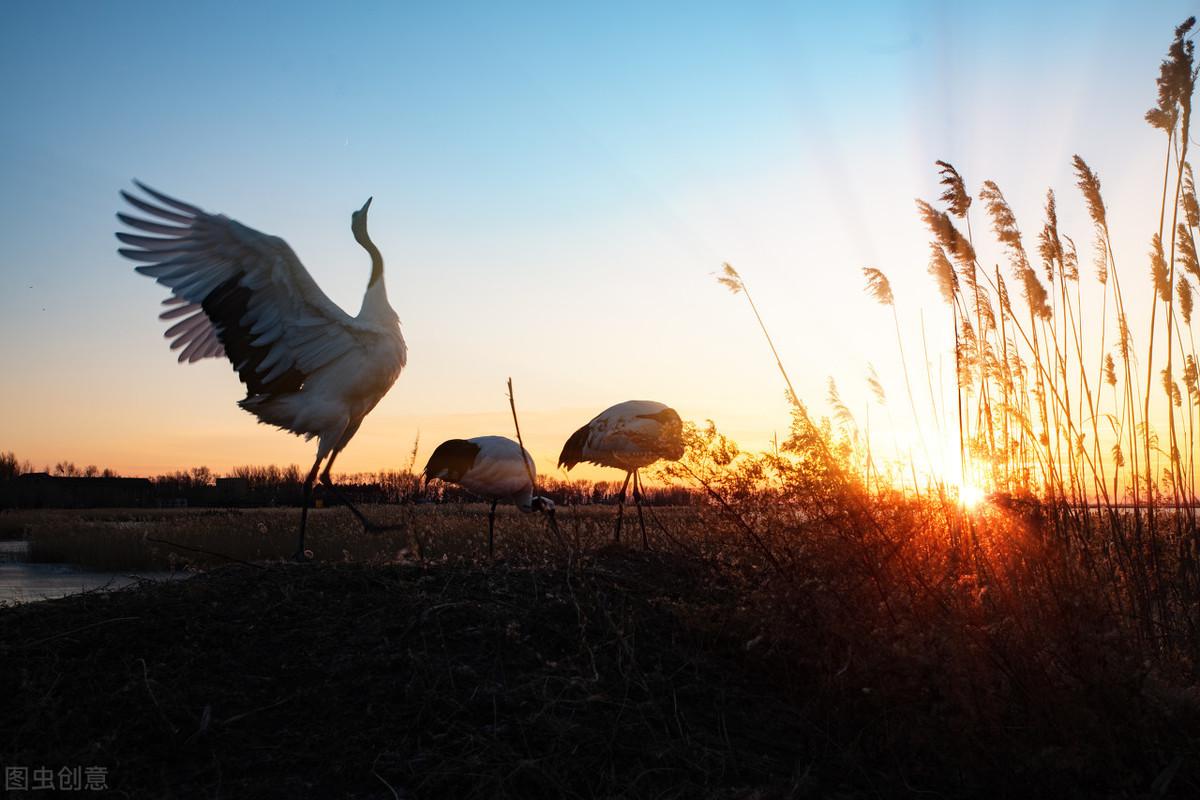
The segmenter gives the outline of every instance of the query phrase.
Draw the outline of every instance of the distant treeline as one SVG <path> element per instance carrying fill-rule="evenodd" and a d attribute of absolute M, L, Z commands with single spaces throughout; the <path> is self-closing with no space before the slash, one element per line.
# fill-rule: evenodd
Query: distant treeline
<path fill-rule="evenodd" d="M 108 468 L 101 469 L 94 465 L 89 465 L 81 468 L 72 462 L 63 462 L 56 463 L 53 467 L 47 465 L 41 468 L 40 472 L 57 477 L 85 477 L 89 478 L 102 477 L 106 478 L 119 477 L 118 473 Z M 0 452 L 0 481 L 8 480 L 24 474 L 30 474 L 39 472 L 29 460 L 19 460 L 15 454 L 11 452 Z"/>
<path fill-rule="evenodd" d="M 71 462 L 63 462 L 37 470 L 29 460 L 21 461 L 11 452 L 0 453 L 0 508 L 31 507 L 53 508 L 112 507 L 231 507 L 294 506 L 302 503 L 304 473 L 298 465 L 240 466 L 220 477 L 204 466 L 147 478 L 122 477 L 111 469 L 92 466 L 81 468 Z M 335 482 L 356 503 L 440 502 L 473 502 L 479 499 L 460 487 L 437 481 L 423 487 L 419 474 L 406 470 L 336 475 Z M 549 497 L 559 504 L 614 503 L 621 486 L 620 481 L 565 480 L 547 475 L 538 480 L 538 493 Z M 648 486 L 643 490 L 646 503 L 654 505 L 691 505 L 700 499 L 695 491 L 678 486 Z M 322 501 L 325 491 L 318 485 L 315 497 Z"/>

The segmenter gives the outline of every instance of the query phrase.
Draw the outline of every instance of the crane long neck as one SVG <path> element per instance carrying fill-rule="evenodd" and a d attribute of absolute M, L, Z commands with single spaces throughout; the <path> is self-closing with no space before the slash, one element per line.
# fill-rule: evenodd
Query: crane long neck
<path fill-rule="evenodd" d="M 360 244 L 370 255 L 372 268 L 368 286 L 373 286 L 383 278 L 383 261 L 381 253 L 365 232 L 357 240 Z"/>
<path fill-rule="evenodd" d="M 382 319 L 395 316 L 388 301 L 385 283 L 383 279 L 383 260 L 380 252 L 364 230 L 355 230 L 355 238 L 359 243 L 370 255 L 372 268 L 368 285 L 359 314 L 359 318 Z"/>

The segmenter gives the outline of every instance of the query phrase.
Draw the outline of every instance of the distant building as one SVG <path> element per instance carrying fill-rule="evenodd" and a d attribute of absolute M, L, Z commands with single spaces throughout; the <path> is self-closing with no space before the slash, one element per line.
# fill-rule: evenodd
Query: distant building
<path fill-rule="evenodd" d="M 27 473 L 0 484 L 0 508 L 84 508 L 113 507 L 147 507 L 156 505 L 153 483 L 145 478 L 95 477 L 58 477 L 45 473 Z"/>

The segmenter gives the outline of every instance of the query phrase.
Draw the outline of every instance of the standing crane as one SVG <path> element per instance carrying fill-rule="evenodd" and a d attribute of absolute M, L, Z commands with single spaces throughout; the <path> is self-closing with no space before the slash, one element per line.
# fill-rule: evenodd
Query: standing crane
<path fill-rule="evenodd" d="M 439 479 L 460 485 L 475 494 L 491 501 L 488 519 L 488 547 L 489 557 L 493 556 L 495 510 L 500 499 L 511 499 L 519 510 L 526 513 L 539 512 L 546 513 L 548 523 L 557 538 L 559 534 L 555 518 L 555 504 L 548 498 L 532 495 L 537 472 L 532 457 L 519 443 L 502 436 L 482 436 L 469 439 L 452 439 L 444 442 L 435 449 L 424 470 L 424 480 Z"/>
<path fill-rule="evenodd" d="M 644 548 L 649 549 L 642 509 L 640 469 L 663 459 L 675 461 L 683 456 L 682 421 L 675 410 L 659 402 L 631 400 L 614 405 L 602 412 L 573 434 L 563 446 L 558 465 L 569 470 L 581 461 L 624 470 L 626 475 L 619 494 L 614 539 L 619 543 L 626 492 L 632 478 L 635 503 L 637 507 Z"/>
<path fill-rule="evenodd" d="M 372 268 L 360 312 L 353 318 L 327 297 L 283 239 L 261 233 L 223 215 L 211 214 L 135 182 L 148 199 L 122 191 L 123 199 L 150 218 L 118 213 L 119 220 L 140 233 L 118 232 L 115 236 L 127 246 L 117 252 L 141 265 L 135 269 L 171 290 L 160 318 L 173 322 L 165 333 L 180 363 L 227 356 L 247 391 L 238 405 L 265 423 L 318 442 L 316 459 L 305 481 L 296 560 L 311 558 L 304 545 L 308 509 L 320 466 L 325 461 L 321 479 L 351 510 L 366 530 L 373 527 L 331 480 L 331 467 L 366 417 L 395 382 L 406 363 L 407 351 L 397 316 L 388 301 L 383 275 L 383 258 L 366 231 L 371 198 L 351 216 L 351 232 L 370 257 Z"/>

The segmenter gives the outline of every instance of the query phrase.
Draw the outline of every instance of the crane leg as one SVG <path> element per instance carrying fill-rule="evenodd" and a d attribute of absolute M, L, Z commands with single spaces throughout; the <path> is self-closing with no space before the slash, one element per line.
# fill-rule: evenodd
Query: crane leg
<path fill-rule="evenodd" d="M 494 554 L 494 534 L 495 512 L 498 500 L 492 500 L 488 517 L 489 526 L 488 529 L 488 545 L 489 559 L 493 558 Z"/>
<path fill-rule="evenodd" d="M 292 559 L 301 562 L 311 560 L 311 556 L 305 551 L 305 534 L 308 512 L 312 497 L 313 485 L 316 479 L 323 455 L 319 454 L 304 483 L 302 511 L 297 549 Z"/>
<path fill-rule="evenodd" d="M 365 516 L 348 498 L 332 480 L 331 475 L 331 468 L 333 463 L 340 451 L 334 451 L 330 457 L 321 476 L 321 482 L 334 494 L 336 498 L 350 510 L 366 531 L 370 532 L 377 529 Z"/>
<path fill-rule="evenodd" d="M 614 542 L 619 543 L 622 523 L 626 491 L 633 474 L 632 472 L 628 472 L 623 483 L 618 496 L 618 513 L 615 526 Z"/>
<path fill-rule="evenodd" d="M 647 533 L 643 514 L 640 472 L 636 469 L 633 474 L 633 494 L 638 514 L 639 523 L 642 536 L 644 550 L 649 550 Z"/>

